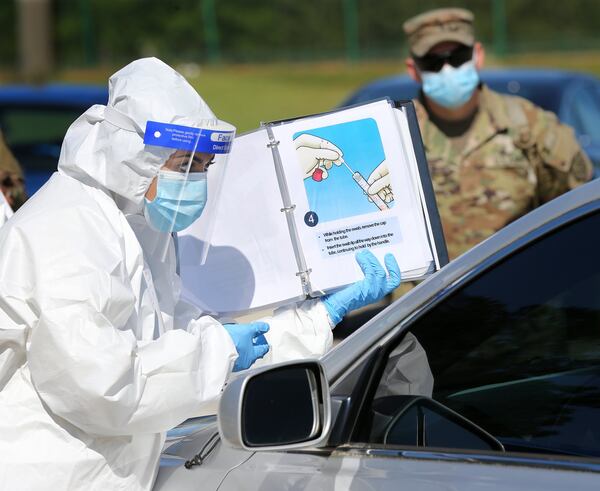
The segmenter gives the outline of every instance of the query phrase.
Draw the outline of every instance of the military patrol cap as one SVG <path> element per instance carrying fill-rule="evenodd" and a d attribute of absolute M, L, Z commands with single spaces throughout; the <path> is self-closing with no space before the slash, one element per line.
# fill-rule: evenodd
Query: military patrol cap
<path fill-rule="evenodd" d="M 441 42 L 454 41 L 469 46 L 474 45 L 473 13 L 465 9 L 457 8 L 444 8 L 427 11 L 406 21 L 403 25 L 403 29 L 407 37 L 411 53 L 418 57 L 422 57 L 433 47 Z"/>

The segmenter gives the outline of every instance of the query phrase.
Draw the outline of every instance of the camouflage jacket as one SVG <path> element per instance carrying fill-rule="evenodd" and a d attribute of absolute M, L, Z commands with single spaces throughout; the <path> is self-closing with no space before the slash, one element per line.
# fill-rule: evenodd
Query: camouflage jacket
<path fill-rule="evenodd" d="M 543 110 L 523 98 L 501 95 L 482 85 L 478 112 L 467 133 L 457 138 L 448 138 L 430 121 L 426 110 L 418 100 L 414 101 L 427 157 L 450 258 L 454 258 L 537 206 L 589 180 L 592 175 L 592 165 L 581 149 L 571 128 L 559 122 L 554 114 Z"/>
<path fill-rule="evenodd" d="M 22 170 L 18 162 L 8 147 L 1 132 L 0 134 L 0 191 L 3 192 L 12 209 L 15 210 L 22 205 L 26 198 L 23 174 Z"/>

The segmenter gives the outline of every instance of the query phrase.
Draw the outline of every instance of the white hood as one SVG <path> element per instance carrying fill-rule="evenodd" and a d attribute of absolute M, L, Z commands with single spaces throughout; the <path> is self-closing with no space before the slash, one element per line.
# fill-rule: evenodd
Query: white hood
<path fill-rule="evenodd" d="M 214 113 L 185 78 L 165 63 L 155 58 L 144 58 L 132 62 L 110 77 L 108 105 L 141 128 L 139 132 L 130 131 L 107 121 L 105 117 L 105 105 L 95 105 L 90 108 L 71 125 L 64 138 L 58 166 L 60 172 L 94 187 L 100 187 L 110 191 L 121 209 L 140 210 L 143 198 L 151 182 L 168 155 L 159 151 L 149 152 L 143 141 L 143 132 L 149 120 L 200 127 L 208 120 L 216 120 Z M 122 196 L 126 201 L 117 198 Z"/>

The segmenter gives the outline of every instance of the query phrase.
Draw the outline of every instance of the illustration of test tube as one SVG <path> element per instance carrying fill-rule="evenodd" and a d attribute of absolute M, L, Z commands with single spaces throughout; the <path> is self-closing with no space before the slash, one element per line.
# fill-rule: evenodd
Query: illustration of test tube
<path fill-rule="evenodd" d="M 364 192 L 373 202 L 380 210 L 384 210 L 389 209 L 388 204 L 383 201 L 378 194 L 369 195 L 368 191 L 369 185 L 363 176 L 358 171 L 354 172 L 348 165 L 344 160 L 343 163 L 348 169 L 351 172 L 353 180 L 357 183 Z"/>

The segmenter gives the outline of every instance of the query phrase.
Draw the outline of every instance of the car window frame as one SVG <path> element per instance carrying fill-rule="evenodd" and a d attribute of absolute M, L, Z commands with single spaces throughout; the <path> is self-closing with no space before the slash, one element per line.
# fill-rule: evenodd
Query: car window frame
<path fill-rule="evenodd" d="M 600 213 L 600 200 L 595 199 L 549 220 L 489 256 L 461 277 L 403 319 L 383 337 L 377 345 L 369 349 L 360 357 L 335 381 L 334 386 L 340 386 L 347 375 L 362 363 L 362 370 L 372 369 L 371 373 L 362 373 L 360 378 L 363 382 L 364 392 L 357 395 L 358 383 L 348 404 L 360 406 L 351 410 L 347 407 L 346 412 L 356 414 L 356 419 L 344 421 L 345 429 L 338 429 L 338 441 L 329 441 L 328 445 L 334 454 L 338 452 L 359 451 L 371 455 L 378 452 L 382 455 L 402 457 L 436 458 L 471 461 L 474 455 L 480 455 L 487 462 L 550 466 L 556 468 L 566 468 L 583 469 L 600 472 L 600 458 L 586 457 L 575 457 L 566 455 L 522 454 L 515 452 L 500 453 L 483 451 L 469 452 L 458 449 L 438 449 L 401 447 L 395 448 L 391 446 L 375 443 L 360 442 L 358 433 L 368 417 L 369 408 L 379 384 L 390 353 L 419 319 L 452 295 L 513 255 L 550 235 L 562 228 L 593 214 Z M 346 436 L 346 443 L 340 443 L 339 434 Z M 336 418 L 333 424 L 340 425 Z"/>

